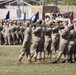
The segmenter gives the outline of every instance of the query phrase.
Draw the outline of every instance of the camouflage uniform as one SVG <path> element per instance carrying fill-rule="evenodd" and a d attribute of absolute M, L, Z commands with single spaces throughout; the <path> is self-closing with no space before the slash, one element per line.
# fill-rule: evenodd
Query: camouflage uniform
<path fill-rule="evenodd" d="M 50 28 L 46 28 L 45 39 L 44 47 L 44 51 L 46 51 L 47 49 L 48 54 L 48 58 L 51 59 L 51 40 L 52 42 L 51 35 L 52 29 Z"/>
<path fill-rule="evenodd" d="M 59 48 L 59 44 L 60 36 L 58 30 L 59 32 L 59 26 L 54 26 L 56 27 L 52 28 L 52 39 L 51 50 L 54 50 L 55 49 L 56 54 Z"/>
<path fill-rule="evenodd" d="M 32 31 L 34 35 L 33 36 L 34 40 L 33 38 L 33 43 L 31 47 L 31 56 L 32 58 L 34 54 L 34 58 L 38 57 L 37 58 L 39 61 L 41 58 L 40 45 L 41 47 L 41 27 L 37 27 Z"/>
<path fill-rule="evenodd" d="M 19 58 L 19 62 L 21 62 L 22 59 L 26 52 L 27 61 L 31 61 L 30 49 L 31 41 L 31 28 L 27 27 L 24 34 L 24 38 L 21 51 Z"/>
<path fill-rule="evenodd" d="M 2 32 L 1 32 L 3 29 L 3 27 L 1 23 L 0 25 L 0 46 L 2 43 Z"/>
<path fill-rule="evenodd" d="M 3 28 L 3 29 L 1 33 L 2 33 L 2 41 L 4 45 L 5 43 L 5 31 L 4 30 L 6 26 L 6 23 L 4 21 Z"/>
<path fill-rule="evenodd" d="M 45 60 L 45 57 L 44 46 L 45 39 L 46 27 L 42 27 L 42 31 L 41 34 L 42 32 L 41 37 L 41 54 L 42 62 L 46 61 Z"/>
<path fill-rule="evenodd" d="M 13 23 L 13 25 L 11 25 L 11 34 L 12 40 L 11 38 L 12 44 L 14 44 L 15 46 L 16 42 L 16 37 L 15 33 L 16 29 L 16 27 Z"/>
<path fill-rule="evenodd" d="M 76 60 L 76 30 L 75 33 L 75 47 L 74 51 L 75 55 L 75 62 Z"/>
<path fill-rule="evenodd" d="M 19 35 L 19 43 L 22 44 L 24 37 L 24 33 L 25 29 L 23 25 L 20 26 Z"/>
<path fill-rule="evenodd" d="M 15 32 L 16 38 L 16 44 L 19 44 L 19 41 L 20 37 L 19 36 L 20 26 L 18 24 L 15 26 L 16 30 Z"/>
<path fill-rule="evenodd" d="M 76 60 L 76 24 L 74 25 L 75 35 L 75 47 L 74 51 L 75 55 L 74 53 L 75 57 L 75 62 Z"/>
<path fill-rule="evenodd" d="M 75 46 L 75 31 L 73 29 L 70 31 L 69 42 L 68 48 L 70 60 L 71 62 L 75 62 L 74 52 Z"/>
<path fill-rule="evenodd" d="M 9 24 L 7 24 L 3 30 L 4 30 L 4 35 L 5 45 L 9 44 L 10 46 L 11 42 L 10 39 L 11 39 L 10 35 L 11 31 L 11 27 L 10 29 Z"/>
<path fill-rule="evenodd" d="M 59 31 L 60 35 L 60 40 L 59 49 L 57 55 L 56 59 L 57 57 L 56 61 L 59 61 L 60 57 L 61 57 L 63 52 L 65 53 L 65 59 L 67 63 L 68 57 L 68 47 L 69 39 L 69 35 L 70 31 L 68 27 L 65 27 L 65 28 Z"/>

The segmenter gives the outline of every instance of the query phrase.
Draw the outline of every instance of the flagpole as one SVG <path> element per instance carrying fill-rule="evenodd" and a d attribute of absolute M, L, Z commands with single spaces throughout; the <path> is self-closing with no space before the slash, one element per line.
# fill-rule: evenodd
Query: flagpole
<path fill-rule="evenodd" d="M 23 8 L 23 14 L 25 18 L 24 7 L 24 0 L 22 0 Z M 25 23 L 24 19 L 23 17 L 23 20 Z"/>
<path fill-rule="evenodd" d="M 18 23 L 20 20 L 20 0 L 17 0 L 18 8 L 17 15 L 18 13 Z"/>
<path fill-rule="evenodd" d="M 11 14 L 9 14 L 9 19 L 11 19 L 10 16 L 11 18 Z M 10 3 L 9 5 L 9 13 L 10 11 Z"/>

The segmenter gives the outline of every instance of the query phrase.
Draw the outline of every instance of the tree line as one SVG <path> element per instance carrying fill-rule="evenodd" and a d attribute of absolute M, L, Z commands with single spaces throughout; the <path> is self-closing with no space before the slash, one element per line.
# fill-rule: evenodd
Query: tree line
<path fill-rule="evenodd" d="M 61 5 L 76 5 L 76 0 L 44 0 L 44 2 L 49 3 L 55 3 L 57 5 L 59 2 L 60 4 Z M 25 1 L 29 3 L 31 2 L 32 0 L 24 0 Z M 39 0 L 34 0 L 33 1 L 41 1 Z"/>

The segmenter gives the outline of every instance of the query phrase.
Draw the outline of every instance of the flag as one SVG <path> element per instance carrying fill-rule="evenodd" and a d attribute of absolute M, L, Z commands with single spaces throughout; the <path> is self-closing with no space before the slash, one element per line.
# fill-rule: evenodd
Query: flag
<path fill-rule="evenodd" d="M 37 20 L 38 18 L 39 20 L 39 12 L 35 13 L 30 19 L 30 22 L 31 24 L 36 22 Z"/>
<path fill-rule="evenodd" d="M 6 15 L 5 19 L 9 19 L 10 17 L 10 11 L 8 11 Z"/>
<path fill-rule="evenodd" d="M 26 13 L 24 13 L 24 17 L 23 20 L 25 23 L 26 17 Z"/>

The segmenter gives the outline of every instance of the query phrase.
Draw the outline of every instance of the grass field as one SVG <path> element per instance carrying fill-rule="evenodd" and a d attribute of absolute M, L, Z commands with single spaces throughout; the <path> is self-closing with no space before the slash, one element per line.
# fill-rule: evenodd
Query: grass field
<path fill-rule="evenodd" d="M 53 64 L 49 62 L 48 62 L 44 64 L 35 64 L 27 65 L 24 63 L 26 58 L 24 57 L 22 61 L 22 64 L 21 65 L 17 65 L 15 64 L 18 58 L 20 52 L 21 46 L 0 46 L 0 75 L 76 75 L 76 63 L 70 64 L 71 63 L 67 64 Z"/>

